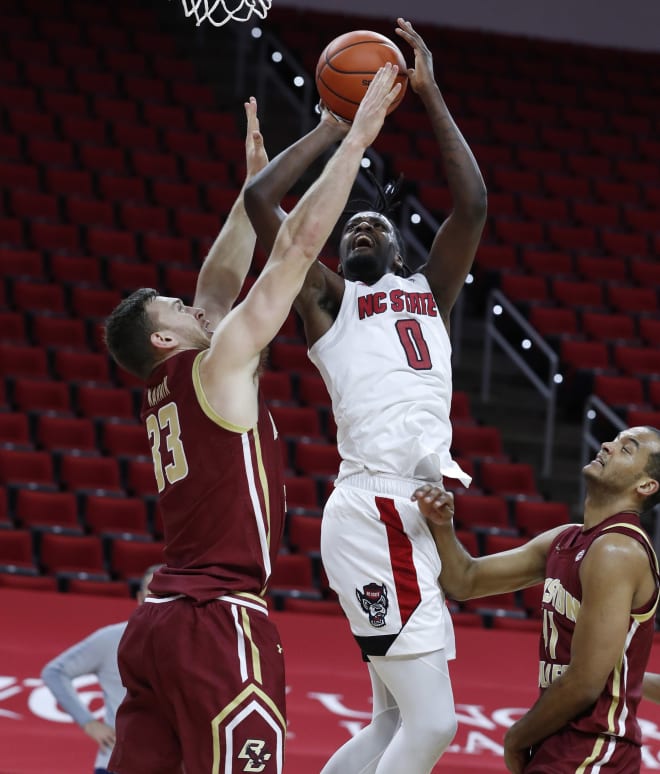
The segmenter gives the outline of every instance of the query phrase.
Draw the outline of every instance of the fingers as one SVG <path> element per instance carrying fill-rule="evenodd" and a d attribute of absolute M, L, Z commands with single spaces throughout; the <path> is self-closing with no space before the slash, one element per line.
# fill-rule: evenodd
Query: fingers
<path fill-rule="evenodd" d="M 248 101 L 244 103 L 247 121 L 247 136 L 254 136 L 254 131 L 259 132 L 259 121 L 257 113 L 257 103 L 255 97 L 251 96 Z"/>
<path fill-rule="evenodd" d="M 420 487 L 411 495 L 411 500 L 416 501 L 421 501 L 437 509 L 447 508 L 453 512 L 454 504 L 454 497 L 452 493 L 445 490 L 441 487 L 428 484 Z"/>

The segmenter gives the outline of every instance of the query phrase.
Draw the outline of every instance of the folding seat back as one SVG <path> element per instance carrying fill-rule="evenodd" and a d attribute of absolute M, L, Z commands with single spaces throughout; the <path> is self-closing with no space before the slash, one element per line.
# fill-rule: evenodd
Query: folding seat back
<path fill-rule="evenodd" d="M 264 394 L 271 407 L 273 402 L 282 402 L 287 403 L 293 401 L 293 394 L 290 375 L 285 372 L 265 371 L 260 377 L 259 384 L 260 391 Z"/>
<path fill-rule="evenodd" d="M 23 314 L 19 312 L 0 311 L 0 342 L 14 344 L 23 346 L 27 344 L 25 323 Z"/>
<path fill-rule="evenodd" d="M 269 594 L 279 594 L 289 592 L 298 592 L 311 595 L 320 598 L 321 594 L 314 582 L 311 559 L 303 554 L 292 554 L 280 553 L 274 563 L 268 585 Z"/>
<path fill-rule="evenodd" d="M 93 424 L 90 419 L 55 416 L 46 413 L 39 415 L 37 420 L 36 439 L 41 447 L 48 450 L 71 450 L 96 451 L 96 432 Z"/>
<path fill-rule="evenodd" d="M 129 390 L 121 388 L 107 387 L 81 384 L 76 387 L 75 405 L 77 409 L 83 416 L 92 418 L 111 417 L 116 418 L 135 419 L 135 409 L 132 396 Z"/>
<path fill-rule="evenodd" d="M 0 412 L 0 445 L 9 448 L 13 448 L 22 447 L 29 451 L 32 447 L 32 442 L 27 415 L 20 412 Z"/>
<path fill-rule="evenodd" d="M 30 238 L 33 246 L 41 250 L 56 251 L 66 251 L 75 252 L 80 250 L 79 234 L 77 226 L 73 224 L 61 223 L 53 223 L 36 221 L 30 224 Z"/>
<path fill-rule="evenodd" d="M 641 338 L 649 345 L 657 345 L 660 340 L 660 318 L 640 317 L 639 322 L 639 330 Z"/>
<path fill-rule="evenodd" d="M 111 497 L 96 495 L 88 495 L 84 502 L 84 523 L 93 534 L 108 533 L 131 533 L 145 536 L 149 534 L 148 527 L 146 506 L 143 500 L 139 498 Z"/>
<path fill-rule="evenodd" d="M 523 534 L 532 537 L 540 533 L 571 521 L 569 507 L 563 502 L 540 501 L 522 499 L 514 502 L 513 519 L 516 526 Z"/>
<path fill-rule="evenodd" d="M 29 451 L 0 449 L 0 483 L 11 484 L 26 484 L 50 486 L 54 485 L 52 460 L 50 453 L 43 451 Z"/>
<path fill-rule="evenodd" d="M 39 218 L 55 220 L 59 217 L 59 205 L 57 197 L 53 194 L 49 194 L 27 190 L 19 189 L 11 192 L 10 197 L 10 204 L 12 214 L 18 217 L 25 218 Z"/>
<path fill-rule="evenodd" d="M 142 241 L 143 248 L 146 258 L 152 263 L 160 266 L 172 263 L 185 264 L 192 264 L 193 260 L 193 255 L 191 245 L 189 240 L 178 237 L 170 237 L 152 234 L 144 234 Z"/>
<path fill-rule="evenodd" d="M 121 581 L 100 580 L 78 577 L 67 578 L 66 588 L 67 594 L 81 594 L 106 597 L 114 597 L 127 598 L 131 596 L 131 589 L 128 583 Z"/>
<path fill-rule="evenodd" d="M 287 476 L 285 480 L 287 509 L 294 509 L 319 510 L 318 496 L 315 482 L 310 477 Z"/>
<path fill-rule="evenodd" d="M 41 536 L 39 554 L 40 563 L 45 573 L 49 574 L 64 573 L 86 573 L 92 575 L 106 576 L 101 540 L 95 536 L 83 536 L 60 534 L 45 531 Z"/>
<path fill-rule="evenodd" d="M 625 374 L 632 376 L 650 375 L 649 376 L 660 375 L 660 349 L 657 341 L 654 347 L 637 347 L 625 345 L 619 345 L 614 347 L 614 361 L 618 368 Z"/>
<path fill-rule="evenodd" d="M 631 287 L 611 285 L 608 288 L 608 299 L 611 306 L 617 311 L 629 314 L 638 314 L 642 312 L 648 312 L 657 313 L 659 308 L 658 295 L 658 290 L 654 287 Z"/>
<path fill-rule="evenodd" d="M 66 302 L 63 289 L 59 284 L 17 279 L 12 283 L 11 292 L 14 306 L 21 311 L 42 311 L 50 313 L 58 313 L 62 314 L 66 312 Z"/>
<path fill-rule="evenodd" d="M 289 516 L 287 523 L 287 540 L 291 549 L 296 552 L 306 554 L 320 554 L 321 523 L 321 519 L 318 517 L 299 514 L 293 514 Z"/>
<path fill-rule="evenodd" d="M 0 344 L 0 375 L 18 377 L 46 378 L 49 374 L 46 353 L 42 348 L 10 344 Z"/>
<path fill-rule="evenodd" d="M 146 200 L 146 193 L 145 182 L 141 177 L 133 176 L 110 174 L 99 174 L 99 186 L 100 192 L 104 199 L 108 199 L 113 201 L 136 202 L 141 202 Z"/>
<path fill-rule="evenodd" d="M 296 470 L 301 474 L 317 475 L 324 476 L 335 476 L 338 472 L 340 461 L 339 452 L 334 444 L 312 443 L 300 442 L 296 444 L 294 452 L 294 462 Z"/>
<path fill-rule="evenodd" d="M 115 222 L 114 211 L 112 206 L 109 202 L 77 197 L 69 197 L 66 202 L 66 210 L 68 218 L 71 222 L 82 225 L 91 226 L 113 226 Z"/>
<path fill-rule="evenodd" d="M 81 350 L 88 349 L 87 333 L 84 321 L 76 318 L 69 318 L 41 315 L 34 315 L 32 329 L 33 338 L 40 346 L 48 348 L 67 348 Z"/>
<path fill-rule="evenodd" d="M 518 548 L 527 542 L 527 538 L 509 535 L 492 533 L 485 535 L 484 548 L 484 554 L 489 555 Z"/>
<path fill-rule="evenodd" d="M 512 463 L 488 461 L 482 461 L 480 468 L 480 482 L 485 492 L 493 494 L 517 494 L 538 495 L 533 466 L 526 463 Z"/>
<path fill-rule="evenodd" d="M 627 270 L 625 261 L 621 258 L 609 258 L 585 256 L 580 256 L 577 260 L 577 268 L 578 272 L 585 280 L 598 282 L 603 281 L 607 282 L 614 281 L 620 282 L 626 280 Z"/>
<path fill-rule="evenodd" d="M 120 579 L 137 579 L 143 576 L 148 567 L 163 562 L 163 556 L 164 542 L 149 542 L 141 540 L 135 540 L 116 538 L 111 542 L 111 566 L 113 574 Z"/>
<path fill-rule="evenodd" d="M 200 197 L 198 187 L 191 184 L 157 180 L 153 181 L 152 188 L 154 201 L 161 206 L 173 208 L 181 208 L 200 209 Z"/>
<path fill-rule="evenodd" d="M 472 495 L 467 493 L 455 494 L 455 519 L 459 529 L 494 528 L 511 530 L 511 525 L 509 517 L 509 509 L 507 501 L 502 497 L 494 495 Z"/>
<path fill-rule="evenodd" d="M 597 374 L 594 380 L 593 393 L 610 406 L 618 406 L 639 405 L 644 403 L 644 387 L 642 381 L 632 376 L 611 376 L 603 374 Z"/>
<path fill-rule="evenodd" d="M 586 308 L 599 309 L 604 308 L 604 298 L 601 285 L 596 282 L 565 280 L 558 279 L 552 282 L 552 294 L 557 301 L 569 307 L 588 309 Z"/>
<path fill-rule="evenodd" d="M 450 413 L 450 417 L 452 424 L 457 423 L 461 423 L 470 424 L 474 422 L 471 411 L 469 393 L 455 389 L 452 394 Z"/>
<path fill-rule="evenodd" d="M 12 389 L 13 403 L 18 410 L 27 412 L 38 411 L 52 411 L 66 413 L 71 412 L 71 406 L 69 386 L 61 381 L 47 381 L 40 379 L 19 378 L 14 380 Z"/>
<path fill-rule="evenodd" d="M 152 461 L 144 461 L 137 459 L 131 459 L 127 461 L 126 470 L 126 484 L 128 492 L 133 496 L 154 497 L 158 492 L 154 469 L 154 465 Z"/>
<path fill-rule="evenodd" d="M 0 272 L 3 277 L 19 277 L 37 279 L 44 277 L 44 268 L 42 255 L 37 251 L 24 250 L 22 249 L 0 248 Z M 14 191 L 14 196 L 24 192 Z"/>
<path fill-rule="evenodd" d="M 636 282 L 643 286 L 660 287 L 660 262 L 637 259 L 630 261 L 630 267 L 632 276 Z M 653 211 L 653 216 L 657 221 L 657 213 Z"/>
<path fill-rule="evenodd" d="M 87 246 L 90 252 L 94 255 L 109 258 L 117 257 L 128 258 L 137 258 L 137 250 L 134 235 L 129 232 L 106 229 L 96 228 L 90 228 L 87 234 Z"/>
<path fill-rule="evenodd" d="M 114 456 L 151 457 L 151 452 L 146 431 L 142 424 L 128 424 L 109 421 L 103 425 L 101 443 L 105 452 Z"/>
<path fill-rule="evenodd" d="M 582 316 L 582 329 L 589 337 L 603 341 L 620 339 L 623 340 L 635 339 L 635 327 L 633 318 L 627 315 L 623 314 L 588 312 L 584 312 Z"/>
<path fill-rule="evenodd" d="M 141 287 L 158 287 L 159 283 L 159 276 L 156 268 L 153 264 L 130 263 L 115 261 L 110 261 L 108 267 L 108 280 L 113 290 L 118 291 L 132 291 L 136 288 Z"/>
<path fill-rule="evenodd" d="M 454 427 L 452 435 L 452 448 L 454 453 L 461 456 L 474 457 L 498 457 L 503 455 L 501 436 L 499 429 L 494 426 L 474 426 L 469 425 Z"/>
<path fill-rule="evenodd" d="M 573 275 L 574 269 L 572 256 L 568 252 L 541 250 L 528 248 L 522 250 L 522 262 L 524 266 L 531 274 L 544 275 L 549 275 L 556 279 L 559 275 L 568 277 Z"/>
<path fill-rule="evenodd" d="M 3 571 L 8 571 L 24 570 L 36 572 L 37 569 L 34 563 L 32 538 L 30 532 L 26 530 L 4 529 L 0 531 L 0 569 Z"/>
<path fill-rule="evenodd" d="M 577 316 L 574 310 L 570 308 L 563 308 L 533 307 L 530 313 L 530 322 L 535 329 L 544 337 L 553 336 L 573 336 L 577 335 L 578 329 Z"/>
<path fill-rule="evenodd" d="M 609 353 L 605 343 L 598 341 L 588 341 L 562 340 L 560 347 L 560 354 L 562 362 L 574 369 L 608 369 L 610 365 Z"/>
<path fill-rule="evenodd" d="M 120 471 L 117 460 L 107 457 L 87 456 L 64 454 L 60 457 L 59 476 L 61 481 L 69 491 L 79 490 L 84 491 L 95 490 L 122 491 L 122 485 Z"/>
<path fill-rule="evenodd" d="M 286 437 L 300 438 L 302 437 L 317 438 L 322 435 L 320 426 L 319 417 L 317 410 L 311 407 L 293 407 L 271 406 L 270 411 L 280 435 Z"/>
<path fill-rule="evenodd" d="M 547 284 L 545 278 L 538 276 L 519 275 L 509 274 L 503 276 L 501 282 L 501 290 L 508 299 L 514 302 L 520 302 L 525 303 L 546 301 L 548 298 L 548 293 Z"/>
<path fill-rule="evenodd" d="M 110 383 L 110 375 L 108 357 L 104 353 L 81 352 L 62 350 L 56 350 L 54 354 L 54 371 L 59 378 L 72 382 L 91 381 L 89 382 Z"/>
<path fill-rule="evenodd" d="M 78 519 L 78 506 L 75 494 L 68 492 L 54 492 L 22 488 L 17 491 L 16 498 L 16 515 L 20 523 L 25 527 L 60 527 L 68 530 L 80 530 L 80 523 Z"/>
<path fill-rule="evenodd" d="M 47 190 L 57 195 L 66 194 L 76 194 L 90 197 L 93 193 L 93 186 L 91 174 L 88 170 L 76 169 L 67 169 L 47 168 L 45 173 Z"/>
<path fill-rule="evenodd" d="M 121 301 L 121 294 L 115 290 L 77 286 L 72 288 L 71 301 L 71 305 L 75 314 L 85 318 L 96 318 L 105 317 L 112 312 L 116 305 Z"/>
<path fill-rule="evenodd" d="M 269 358 L 273 368 L 282 371 L 310 373 L 315 373 L 315 367 L 307 355 L 307 349 L 306 345 L 274 341 L 271 345 L 269 353 Z"/>

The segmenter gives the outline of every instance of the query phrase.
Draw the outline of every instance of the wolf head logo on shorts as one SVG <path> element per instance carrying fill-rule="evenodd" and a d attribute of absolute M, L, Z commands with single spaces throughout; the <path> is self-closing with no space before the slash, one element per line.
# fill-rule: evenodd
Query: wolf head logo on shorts
<path fill-rule="evenodd" d="M 362 593 L 356 588 L 356 596 L 362 608 L 369 615 L 369 623 L 376 628 L 380 628 L 386 625 L 385 617 L 388 609 L 387 588 L 382 584 L 372 583 L 363 586 Z"/>

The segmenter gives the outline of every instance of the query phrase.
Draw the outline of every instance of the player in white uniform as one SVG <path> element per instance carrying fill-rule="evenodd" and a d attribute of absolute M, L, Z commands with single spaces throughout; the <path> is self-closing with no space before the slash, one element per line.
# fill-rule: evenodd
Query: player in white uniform
<path fill-rule="evenodd" d="M 321 546 L 324 565 L 332 588 L 336 591 L 356 639 L 368 661 L 374 700 L 372 722 L 331 757 L 322 774 L 422 774 L 429 771 L 455 735 L 456 721 L 447 661 L 454 657 L 453 629 L 438 582 L 440 563 L 432 537 L 411 496 L 421 481 L 441 484 L 444 476 L 460 479 L 467 486 L 471 480 L 450 457 L 451 348 L 448 335 L 449 315 L 472 263 L 486 216 L 486 191 L 478 166 L 450 115 L 434 79 L 431 53 L 409 22 L 399 19 L 396 32 L 413 47 L 416 66 L 409 71 L 410 84 L 425 106 L 440 149 L 455 207 L 437 233 L 424 268 L 408 277 L 399 232 L 378 206 L 350 217 L 343 230 L 339 250 L 342 277 L 318 263 L 310 271 L 295 305 L 304 322 L 310 357 L 318 367 L 330 392 L 342 461 L 335 488 L 324 509 Z M 344 135 L 346 128 L 325 110 L 319 126 L 273 160 L 250 184 L 245 193 L 246 208 L 259 238 L 269 249 L 283 215 L 278 203 L 316 157 Z"/>

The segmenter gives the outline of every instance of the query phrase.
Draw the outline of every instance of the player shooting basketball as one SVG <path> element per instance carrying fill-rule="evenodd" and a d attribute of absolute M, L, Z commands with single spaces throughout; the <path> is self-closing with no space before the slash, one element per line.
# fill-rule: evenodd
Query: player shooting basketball
<path fill-rule="evenodd" d="M 403 245 L 393 223 L 378 206 L 351 216 L 344 227 L 339 246 L 341 277 L 317 262 L 311 269 L 294 306 L 303 319 L 310 357 L 319 368 L 330 393 L 338 429 L 338 446 L 342 460 L 336 486 L 324 510 L 321 550 L 329 582 L 338 595 L 357 642 L 368 659 L 373 691 L 373 721 L 331 757 L 322 774 L 421 774 L 429 771 L 456 734 L 456 720 L 447 663 L 454 655 L 453 629 L 437 580 L 441 568 L 430 531 L 409 497 L 421 483 L 442 482 L 444 476 L 458 478 L 467 486 L 471 480 L 451 458 L 450 400 L 452 391 L 449 332 L 449 316 L 471 266 L 486 217 L 486 191 L 478 166 L 449 112 L 434 78 L 431 52 L 409 22 L 399 19 L 396 33 L 413 48 L 416 66 L 408 71 L 410 85 L 422 101 L 437 140 L 455 207 L 437 232 L 424 268 L 406 278 Z M 278 204 L 314 159 L 342 137 L 348 126 L 324 111 L 319 126 L 270 162 L 249 185 L 245 194 L 246 208 L 261 242 L 270 249 L 284 214 Z"/>

